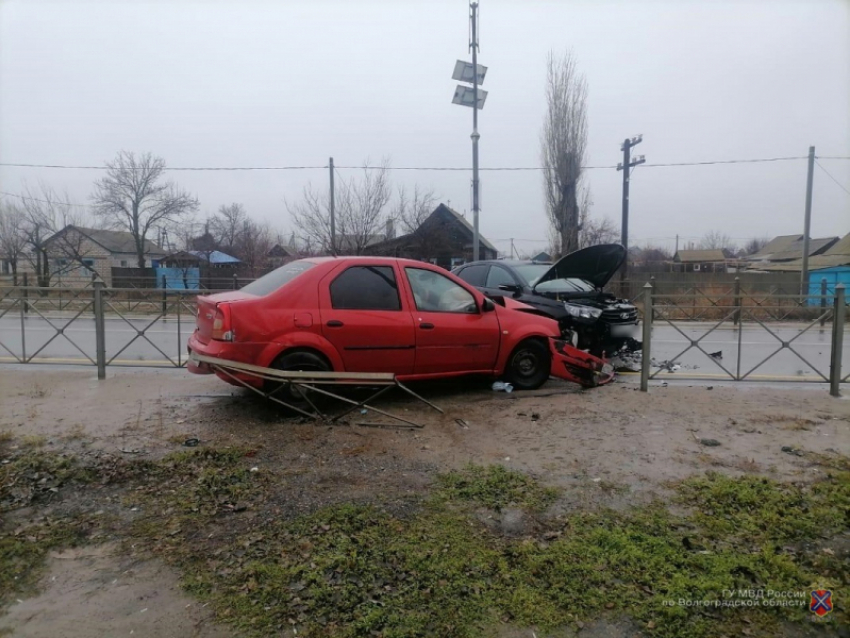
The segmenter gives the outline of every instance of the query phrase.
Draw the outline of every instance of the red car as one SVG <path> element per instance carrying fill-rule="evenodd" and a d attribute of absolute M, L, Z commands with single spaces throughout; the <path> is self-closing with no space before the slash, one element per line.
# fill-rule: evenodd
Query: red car
<path fill-rule="evenodd" d="M 556 321 L 533 313 L 534 309 L 508 300 L 513 307 L 528 309 L 531 313 L 498 305 L 449 272 L 426 263 L 404 259 L 363 257 L 325 257 L 299 260 L 283 266 L 239 290 L 198 297 L 197 327 L 188 344 L 191 353 L 284 370 L 371 372 L 392 372 L 402 381 L 480 374 L 506 378 L 518 389 L 533 389 L 542 385 L 552 374 L 590 386 L 601 383 L 602 361 L 563 342 Z M 201 374 L 211 374 L 210 366 L 190 359 L 189 371 Z M 259 388 L 263 381 L 246 373 L 239 378 Z M 217 371 L 222 380 L 238 383 Z"/>

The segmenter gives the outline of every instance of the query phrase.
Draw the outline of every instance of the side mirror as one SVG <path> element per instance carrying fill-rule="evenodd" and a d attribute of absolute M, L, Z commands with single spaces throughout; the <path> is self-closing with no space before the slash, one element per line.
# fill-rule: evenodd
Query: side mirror
<path fill-rule="evenodd" d="M 490 312 L 495 310 L 495 304 L 490 298 L 485 298 L 482 304 L 482 312 Z"/>
<path fill-rule="evenodd" d="M 502 284 L 498 286 L 499 290 L 510 292 L 514 294 L 519 293 L 521 289 L 520 286 L 512 284 Z"/>

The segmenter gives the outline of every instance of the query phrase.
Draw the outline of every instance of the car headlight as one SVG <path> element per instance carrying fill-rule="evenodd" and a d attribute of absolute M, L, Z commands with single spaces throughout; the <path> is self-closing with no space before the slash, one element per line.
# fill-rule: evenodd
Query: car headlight
<path fill-rule="evenodd" d="M 602 314 L 602 310 L 586 306 L 574 305 L 575 304 L 564 303 L 565 309 L 569 315 L 576 318 L 589 319 L 598 319 Z"/>

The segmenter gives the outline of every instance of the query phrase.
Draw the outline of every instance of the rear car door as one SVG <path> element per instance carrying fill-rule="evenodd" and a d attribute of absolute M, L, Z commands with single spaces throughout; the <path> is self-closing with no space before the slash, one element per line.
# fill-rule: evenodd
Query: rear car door
<path fill-rule="evenodd" d="M 414 322 L 409 307 L 399 294 L 397 267 L 384 263 L 351 265 L 341 271 L 337 270 L 321 281 L 319 293 L 322 333 L 341 355 L 347 372 L 391 372 L 397 374 L 409 374 L 413 372 L 415 351 Z"/>
<path fill-rule="evenodd" d="M 411 290 L 416 343 L 415 374 L 427 374 L 457 372 L 493 371 L 497 357 L 500 339 L 499 323 L 495 312 L 483 312 L 472 292 L 443 274 L 425 268 L 405 267 L 404 270 Z"/>

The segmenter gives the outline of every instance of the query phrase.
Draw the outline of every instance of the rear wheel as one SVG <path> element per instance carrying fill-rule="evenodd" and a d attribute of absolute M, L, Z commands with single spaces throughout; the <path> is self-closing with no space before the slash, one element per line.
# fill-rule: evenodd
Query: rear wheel
<path fill-rule="evenodd" d="M 333 370 L 325 358 L 314 352 L 307 350 L 298 350 L 288 352 L 276 359 L 271 368 L 278 370 L 292 372 L 300 371 L 309 372 L 325 372 Z M 299 388 L 288 382 L 267 381 L 265 390 L 273 396 L 278 398 L 297 407 L 309 406 L 309 402 L 304 397 L 305 390 Z M 315 402 L 320 395 L 314 392 L 310 396 L 310 401 Z"/>
<path fill-rule="evenodd" d="M 520 390 L 531 390 L 539 388 L 550 377 L 551 363 L 551 356 L 546 344 L 538 340 L 530 339 L 520 343 L 510 355 L 506 370 L 506 378 L 513 386 Z"/>

